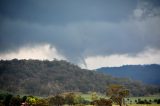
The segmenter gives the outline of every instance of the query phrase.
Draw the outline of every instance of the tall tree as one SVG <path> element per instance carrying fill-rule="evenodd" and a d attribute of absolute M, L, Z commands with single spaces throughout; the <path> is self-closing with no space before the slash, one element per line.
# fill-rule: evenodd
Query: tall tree
<path fill-rule="evenodd" d="M 49 102 L 49 106 L 62 106 L 65 102 L 63 97 L 59 95 L 55 95 L 57 96 L 50 98 Z"/>
<path fill-rule="evenodd" d="M 128 96 L 129 94 L 129 90 L 128 90 L 121 85 L 113 84 L 109 86 L 108 85 L 106 92 L 107 90 L 107 95 L 111 96 L 112 101 L 116 103 L 121 106 L 124 104 L 124 98 Z"/>
<path fill-rule="evenodd" d="M 65 96 L 65 100 L 68 105 L 74 105 L 75 103 L 75 96 L 77 96 L 73 93 L 69 93 Z"/>

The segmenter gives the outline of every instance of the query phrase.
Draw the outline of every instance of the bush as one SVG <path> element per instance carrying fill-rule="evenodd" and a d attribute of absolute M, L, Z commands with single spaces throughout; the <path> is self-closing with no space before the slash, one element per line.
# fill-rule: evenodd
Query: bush
<path fill-rule="evenodd" d="M 64 104 L 65 102 L 64 98 L 62 96 L 58 95 L 54 96 L 56 97 L 51 97 L 49 101 L 49 106 L 56 106 L 54 105 L 60 106 Z"/>
<path fill-rule="evenodd" d="M 35 105 L 37 100 L 39 99 L 37 98 L 32 96 L 28 96 L 26 100 L 26 102 L 30 105 Z"/>
<path fill-rule="evenodd" d="M 74 99 L 75 104 L 84 104 L 85 101 L 86 100 L 79 95 L 76 95 Z"/>
<path fill-rule="evenodd" d="M 97 106 L 112 106 L 112 100 L 108 99 L 100 98 L 100 100 L 97 100 L 93 101 L 93 104 Z"/>
<path fill-rule="evenodd" d="M 14 95 L 8 94 L 7 94 L 4 101 L 5 106 L 9 106 L 10 101 L 13 96 Z"/>
<path fill-rule="evenodd" d="M 74 93 L 70 93 L 65 96 L 65 100 L 66 104 L 73 105 L 75 104 L 75 99 L 76 95 Z"/>
<path fill-rule="evenodd" d="M 12 97 L 10 101 L 9 106 L 21 106 L 21 101 L 22 101 L 19 95 L 15 96 L 17 97 Z"/>
<path fill-rule="evenodd" d="M 152 104 L 146 100 L 142 101 L 143 100 L 139 101 L 138 100 L 137 104 Z"/>
<path fill-rule="evenodd" d="M 158 99 L 157 102 L 157 104 L 160 104 L 160 99 Z"/>
<path fill-rule="evenodd" d="M 48 106 L 49 104 L 47 100 L 43 99 L 39 99 L 35 102 L 37 103 L 32 106 Z"/>

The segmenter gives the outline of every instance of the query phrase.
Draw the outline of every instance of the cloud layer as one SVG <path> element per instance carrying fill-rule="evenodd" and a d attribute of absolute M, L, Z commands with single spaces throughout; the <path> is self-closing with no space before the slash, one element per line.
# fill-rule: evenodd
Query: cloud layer
<path fill-rule="evenodd" d="M 101 0 L 102 1 L 97 0 L 93 1 L 87 0 L 78 1 L 70 0 L 67 2 L 50 1 L 46 2 L 40 0 L 39 2 L 29 0 L 24 3 L 19 1 L 15 2 L 4 1 L 1 3 L 0 20 L 0 50 L 1 58 L 6 59 L 13 57 L 18 58 L 23 58 L 26 56 L 22 54 L 27 52 L 29 50 L 33 50 L 32 46 L 26 46 L 29 45 L 38 45 L 40 51 L 39 52 L 38 57 L 35 55 L 36 58 L 44 58 L 49 59 L 57 56 L 57 54 L 62 54 L 56 58 L 62 57 L 73 63 L 78 64 L 85 64 L 85 61 L 88 67 L 92 67 L 90 62 L 93 58 L 93 63 L 98 56 L 98 59 L 103 57 L 110 58 L 123 58 L 126 60 L 126 64 L 129 64 L 128 58 L 133 58 L 137 59 L 139 54 L 146 52 L 146 48 L 151 48 L 148 50 L 153 50 L 153 54 L 160 50 L 160 8 L 160 4 L 158 0 L 148 1 L 150 0 L 142 0 L 138 1 L 126 0 L 120 2 L 116 0 L 111 1 Z M 31 52 L 28 53 L 26 58 L 33 57 Z M 106 66 L 110 66 L 110 63 L 104 62 Z M 19 54 L 18 56 L 14 55 L 17 50 Z M 141 60 L 146 58 L 139 57 Z M 156 60 L 151 62 L 157 63 Z M 147 62 L 141 61 L 142 64 Z M 46 44 L 50 46 L 48 46 L 41 44 Z M 137 64 L 141 64 L 138 61 Z M 44 52 L 45 49 L 47 53 Z"/>

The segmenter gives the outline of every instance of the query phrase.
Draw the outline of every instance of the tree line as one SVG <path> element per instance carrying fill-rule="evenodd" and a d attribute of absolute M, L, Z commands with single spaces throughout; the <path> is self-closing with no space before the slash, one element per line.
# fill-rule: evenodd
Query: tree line
<path fill-rule="evenodd" d="M 29 96 L 25 96 L 15 95 L 17 96 L 7 93 L 1 93 L 0 96 L 0 106 L 62 106 L 68 104 L 66 105 L 73 106 L 83 106 L 87 105 L 102 106 L 111 106 L 114 104 L 116 104 L 120 106 L 124 106 L 126 104 L 125 99 L 125 98 L 129 96 L 130 92 L 130 91 L 123 86 L 121 85 L 116 84 L 112 84 L 108 86 L 107 85 L 106 92 L 106 96 L 110 97 L 107 99 L 103 97 L 99 98 L 98 97 L 96 92 L 93 92 L 91 95 L 91 101 L 87 100 L 80 95 L 80 94 L 72 92 L 70 92 L 54 95 L 56 96 L 44 97 Z M 151 99 L 150 101 L 138 99 L 138 100 L 139 101 L 135 100 L 136 104 L 151 104 Z M 155 103 L 160 104 L 160 99 L 155 99 L 154 102 L 157 102 Z M 130 100 L 128 99 L 127 99 L 128 101 Z"/>
<path fill-rule="evenodd" d="M 117 85 L 113 85 L 109 86 L 108 90 L 106 90 L 108 94 L 112 96 L 111 97 L 110 99 L 102 98 L 98 99 L 95 93 L 92 94 L 92 101 L 88 101 L 84 99 L 81 95 L 71 92 L 63 94 L 59 94 L 51 97 L 45 98 L 40 98 L 32 96 L 25 96 L 21 97 L 18 95 L 14 96 L 11 94 L 0 94 L 0 106 L 61 106 L 65 104 L 68 104 L 70 106 L 74 105 L 81 106 L 90 104 L 98 106 L 112 106 L 112 104 L 113 102 L 119 104 L 120 106 L 124 103 L 123 102 L 124 97 L 128 96 L 129 92 L 121 86 Z"/>

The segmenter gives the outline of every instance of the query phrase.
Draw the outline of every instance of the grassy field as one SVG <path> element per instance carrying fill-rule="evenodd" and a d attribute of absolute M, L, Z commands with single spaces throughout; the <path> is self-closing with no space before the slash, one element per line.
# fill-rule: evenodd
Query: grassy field
<path fill-rule="evenodd" d="M 128 104 L 135 104 L 139 101 L 141 101 L 139 100 L 145 101 L 145 100 L 152 103 L 152 104 L 156 104 L 156 100 L 160 99 L 160 97 L 156 96 L 152 96 L 154 97 L 135 97 L 125 98 L 125 102 Z"/>
<path fill-rule="evenodd" d="M 151 96 L 149 97 L 133 97 L 125 98 L 125 102 L 127 105 L 128 106 L 160 106 L 160 104 L 157 104 L 155 101 L 159 99 L 160 99 L 160 96 Z M 91 96 L 93 94 L 89 93 L 87 94 L 81 94 L 81 98 L 82 96 L 85 100 L 89 101 L 92 101 Z M 145 101 L 145 100 L 151 103 L 152 104 L 135 104 L 139 101 Z M 105 97 L 107 96 L 101 94 L 97 94 L 98 98 L 104 98 L 109 99 L 109 97 Z M 117 105 L 112 105 L 115 106 L 119 106 Z"/>
<path fill-rule="evenodd" d="M 93 94 L 89 93 L 87 94 L 81 94 L 81 95 L 85 100 L 92 101 L 91 96 Z M 100 94 L 97 94 L 98 98 L 103 98 L 110 99 L 104 95 Z"/>

